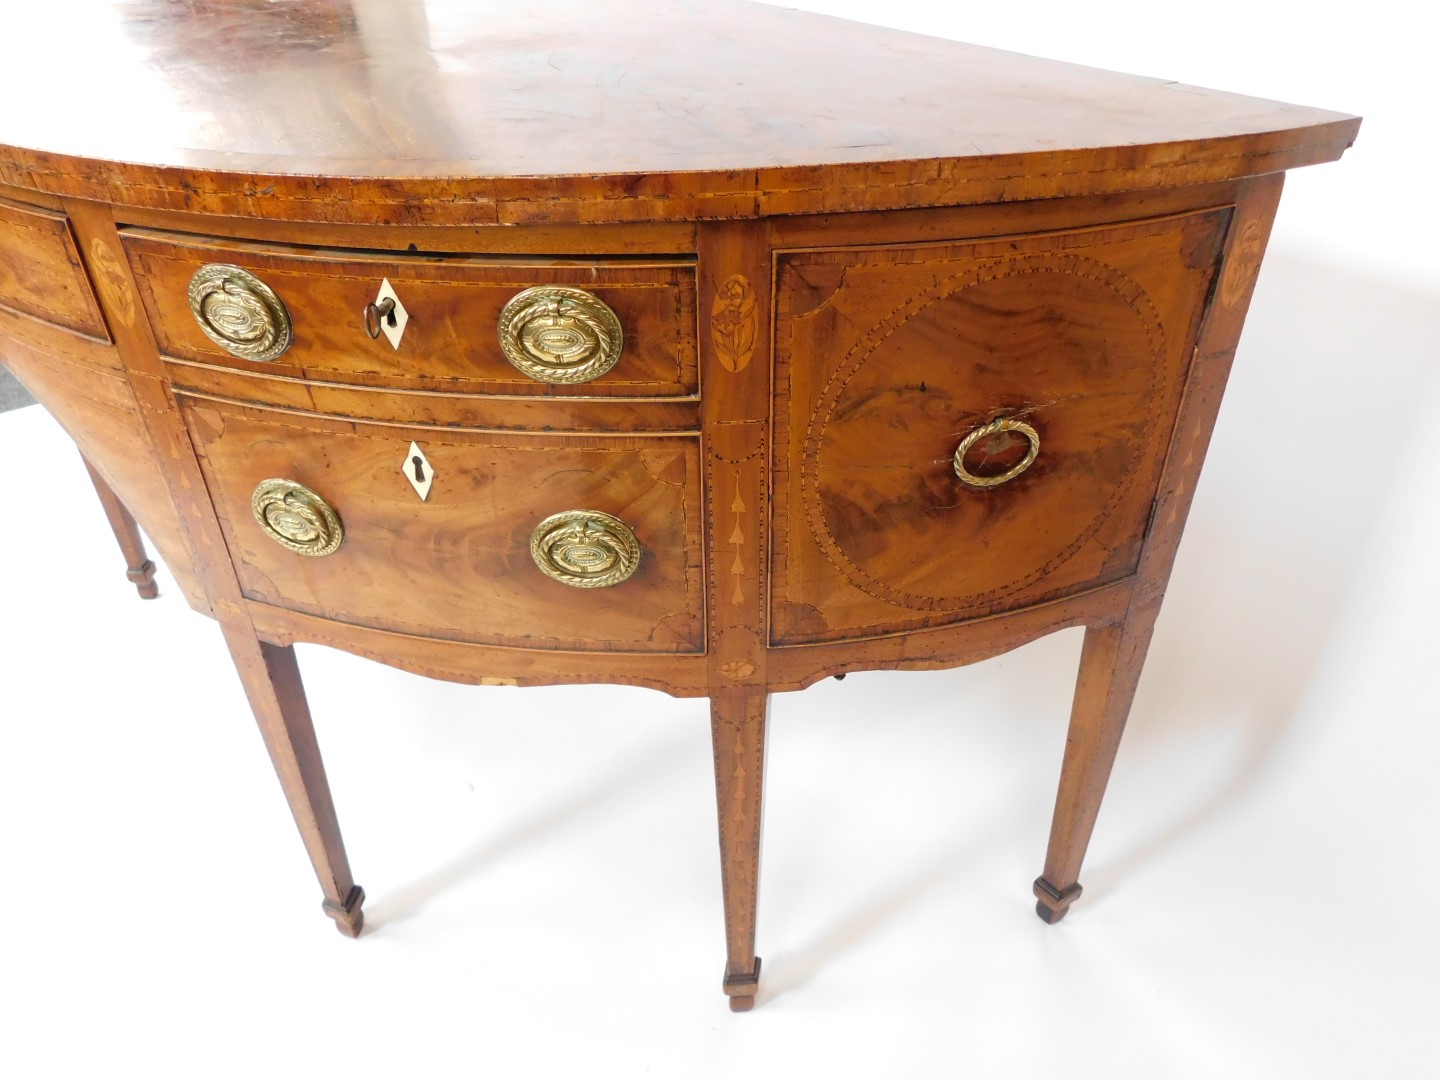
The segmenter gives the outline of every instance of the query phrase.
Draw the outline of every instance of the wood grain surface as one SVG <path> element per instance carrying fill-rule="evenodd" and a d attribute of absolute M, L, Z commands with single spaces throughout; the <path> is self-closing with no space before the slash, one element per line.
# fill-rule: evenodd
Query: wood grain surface
<path fill-rule="evenodd" d="M 94 338 L 109 340 L 96 298 L 79 256 L 74 236 L 65 217 L 38 207 L 24 207 L 0 200 L 0 305 Z"/>
<path fill-rule="evenodd" d="M 834 249 L 780 255 L 777 290 L 777 378 L 780 382 L 776 436 L 787 448 L 776 460 L 776 529 L 771 641 L 795 644 L 920 628 L 1024 606 L 1111 581 L 1134 572 L 1145 531 L 1162 448 L 1167 444 L 1193 341 L 1230 215 L 1221 209 L 1123 226 L 956 245 Z M 1022 420 L 1039 432 L 1039 454 L 1025 473 L 996 487 L 974 488 L 958 479 L 951 459 L 965 434 L 1002 416 Z M 1017 462 L 1028 443 L 1019 436 L 993 436 L 971 456 L 993 459 L 971 467 L 996 475 Z"/>
<path fill-rule="evenodd" d="M 190 606 L 208 615 L 211 606 L 195 565 L 163 469 L 155 457 L 140 411 L 115 348 L 0 308 L 0 359 L 73 439 L 89 465 L 152 539 Z"/>
<path fill-rule="evenodd" d="M 189 0 L 109 0 L 81 20 L 33 12 L 29 37 L 0 68 L 0 94 L 27 105 L 0 116 L 0 181 L 62 194 L 146 207 L 309 221 L 457 224 L 716 218 L 960 204 L 1191 184 L 1274 171 L 1336 158 L 1356 135 L 1356 117 L 1036 58 L 736 0 L 554 0 L 542 12 L 496 0 L 399 4 L 384 0 Z M 84 70 L 106 107 L 86 110 L 33 92 L 59 70 Z M 427 198 L 416 198 L 416 179 L 426 180 Z"/>
<path fill-rule="evenodd" d="M 704 648 L 698 439 L 691 437 L 610 440 L 550 439 L 370 426 L 182 398 L 184 411 L 245 597 L 343 622 L 427 637 L 538 649 L 592 649 L 600 651 L 702 652 Z M 546 577 L 532 560 L 529 544 L 534 527 L 551 514 L 580 509 L 610 513 L 632 527 L 644 551 L 634 576 L 614 586 L 579 590 Z M 268 478 L 290 479 L 314 490 L 337 511 L 345 530 L 340 550 L 323 557 L 300 556 L 271 541 L 253 518 L 250 499 L 257 483 Z M 429 498 L 423 501 L 402 474 L 414 439 L 434 470 Z"/>
<path fill-rule="evenodd" d="M 126 231 L 123 241 L 163 353 L 171 357 L 270 375 L 386 388 L 561 397 L 693 396 L 698 391 L 694 267 L 690 261 L 510 259 L 389 255 L 270 245 L 248 245 L 148 231 Z M 500 349 L 497 328 L 501 309 L 515 294 L 537 285 L 562 285 L 589 291 L 615 311 L 625 336 L 621 359 L 611 371 L 590 382 L 565 387 L 539 383 L 512 367 Z M 276 361 L 260 362 L 238 359 L 205 336 L 190 311 L 186 293 L 193 273 L 209 263 L 238 265 L 262 279 L 283 301 L 293 324 L 294 342 Z M 388 278 L 409 315 L 399 347 L 366 334 L 361 313 Z"/>
<path fill-rule="evenodd" d="M 853 670 L 958 666 L 994 655 L 1066 626 L 1087 634 L 1044 869 L 1034 888 L 1041 917 L 1056 922 L 1072 904 L 1278 203 L 1283 169 L 1337 158 L 1356 136 L 1358 118 L 1079 67 L 732 0 L 555 1 L 540 12 L 492 0 L 402 4 L 373 0 L 102 0 L 80 21 L 52 7 L 28 6 L 1 70 L 0 355 L 81 446 L 128 561 L 143 559 L 135 522 L 149 533 L 193 605 L 217 618 L 324 895 L 323 909 L 347 935 L 361 931 L 363 894 L 349 867 L 292 645 L 316 642 L 434 677 L 477 683 L 618 682 L 710 698 L 727 953 L 721 988 L 740 1011 L 763 999 L 756 934 L 768 695 Z M 628 343 L 621 364 L 593 385 L 554 389 L 517 376 L 499 354 L 494 317 L 512 293 L 541 282 L 590 288 L 619 313 Z M 199 332 L 185 298 L 190 275 L 208 261 L 245 265 L 280 292 L 296 324 L 294 345 L 273 364 L 236 360 Z M 528 542 L 541 519 L 564 510 L 602 510 L 632 527 L 643 550 L 634 577 L 610 588 L 573 590 L 539 571 Z M 271 541 L 250 511 L 256 483 L 276 477 L 306 484 L 339 512 L 346 539 L 332 555 L 307 559 Z M 1032 424 L 1041 446 L 1029 470 L 994 488 L 965 487 L 950 460 L 965 433 L 1000 416 Z M 360 313 L 388 276 L 413 318 L 400 351 L 363 334 Z M 1020 461 L 1025 442 L 995 434 L 964 459 L 990 475 Z M 103 108 L 77 109 L 35 89 L 75 70 Z M 430 465 L 427 500 L 404 477 L 414 440 Z"/>

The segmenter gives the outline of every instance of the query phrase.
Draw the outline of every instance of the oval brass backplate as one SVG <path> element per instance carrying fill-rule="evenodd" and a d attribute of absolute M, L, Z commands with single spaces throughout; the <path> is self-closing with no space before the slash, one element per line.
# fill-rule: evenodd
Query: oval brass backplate
<path fill-rule="evenodd" d="M 540 570 L 555 580 L 576 588 L 593 588 L 611 586 L 624 581 L 636 571 L 641 553 L 641 547 L 633 531 L 619 519 L 600 511 L 576 510 L 553 515 L 541 521 L 532 534 L 530 547 L 532 557 Z"/>
<path fill-rule="evenodd" d="M 262 480 L 252 494 L 252 510 L 256 520 L 269 538 L 292 552 L 313 557 L 330 555 L 340 547 L 344 534 L 342 523 L 333 508 L 314 491 L 296 482 L 278 478 Z"/>
<path fill-rule="evenodd" d="M 573 384 L 591 381 L 607 373 L 618 363 L 623 349 L 623 332 L 617 316 L 608 305 L 584 290 L 558 286 L 543 286 L 526 289 L 507 302 L 499 316 L 498 331 L 502 351 L 510 363 L 533 380 L 551 384 Z"/>
<path fill-rule="evenodd" d="M 210 340 L 237 357 L 255 361 L 273 361 L 287 350 L 293 339 L 292 325 L 286 306 L 272 289 L 256 276 L 243 268 L 227 264 L 207 264 L 196 272 L 188 285 L 188 303 L 197 323 Z"/>

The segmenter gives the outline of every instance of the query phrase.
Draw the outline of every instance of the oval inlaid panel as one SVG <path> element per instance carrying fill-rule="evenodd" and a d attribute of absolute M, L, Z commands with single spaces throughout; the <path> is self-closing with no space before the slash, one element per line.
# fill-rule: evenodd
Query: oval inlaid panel
<path fill-rule="evenodd" d="M 1143 289 L 1118 269 L 1080 254 L 1046 253 L 981 263 L 931 286 L 861 336 L 820 394 L 809 424 L 802 477 L 806 514 L 816 539 L 852 585 L 877 598 L 912 609 L 960 609 L 990 604 L 1050 574 L 1088 544 L 1124 497 L 1149 453 L 1164 404 L 1155 388 L 1166 358 L 1162 323 Z M 1040 434 L 1040 453 L 1029 470 L 1001 486 L 981 489 L 962 484 L 953 471 L 952 455 L 967 431 L 1002 416 L 1020 417 Z M 993 447 L 1001 470 L 1013 448 L 1003 436 Z"/>

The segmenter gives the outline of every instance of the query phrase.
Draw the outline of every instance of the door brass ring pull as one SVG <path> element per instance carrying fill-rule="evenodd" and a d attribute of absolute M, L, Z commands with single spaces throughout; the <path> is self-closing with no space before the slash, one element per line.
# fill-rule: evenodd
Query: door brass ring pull
<path fill-rule="evenodd" d="M 197 323 L 210 340 L 237 357 L 254 361 L 273 361 L 287 350 L 293 339 L 291 320 L 285 304 L 271 288 L 246 269 L 226 264 L 207 264 L 196 272 L 188 285 L 188 303 Z"/>
<path fill-rule="evenodd" d="M 1037 457 L 1040 445 L 1039 435 L 1033 427 L 1021 421 L 1008 418 L 1001 418 L 974 429 L 965 436 L 954 454 L 953 465 L 956 476 L 963 482 L 971 486 L 982 488 L 994 487 L 1012 480 L 1028 469 Z M 1029 444 L 1027 452 L 1023 459 L 1005 472 L 992 476 L 982 476 L 972 473 L 965 467 L 963 459 L 973 446 L 982 440 L 1001 433 L 1010 431 L 1017 432 L 1025 437 Z"/>
<path fill-rule="evenodd" d="M 599 511 L 578 510 L 555 514 L 541 521 L 532 534 L 530 546 L 531 555 L 539 569 L 551 578 L 576 588 L 596 588 L 616 585 L 630 577 L 637 568 L 641 553 L 641 547 L 633 531 L 617 518 Z"/>
<path fill-rule="evenodd" d="M 363 310 L 364 327 L 367 334 L 372 340 L 380 338 L 382 330 L 382 320 L 388 319 L 391 325 L 395 325 L 395 300 L 391 297 L 386 297 L 378 303 L 373 302 L 368 303 Z"/>
<path fill-rule="evenodd" d="M 343 540 L 344 530 L 338 515 L 326 501 L 307 487 L 289 480 L 276 478 L 260 481 L 252 496 L 252 509 L 256 520 L 269 538 L 289 550 L 302 555 L 316 557 L 329 555 L 339 548 Z"/>
<path fill-rule="evenodd" d="M 619 360 L 623 349 L 623 333 L 619 320 L 609 306 L 585 290 L 556 286 L 543 286 L 526 289 L 509 300 L 499 314 L 498 329 L 501 348 L 510 363 L 533 380 L 551 384 L 573 384 L 591 381 L 609 372 Z"/>

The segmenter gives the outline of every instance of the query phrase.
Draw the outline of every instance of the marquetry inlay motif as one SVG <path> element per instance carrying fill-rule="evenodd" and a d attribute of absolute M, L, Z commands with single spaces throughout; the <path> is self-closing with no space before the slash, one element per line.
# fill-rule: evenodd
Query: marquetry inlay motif
<path fill-rule="evenodd" d="M 135 300 L 124 271 L 114 254 L 101 238 L 95 237 L 89 247 L 91 266 L 97 281 L 110 304 L 115 315 L 126 328 L 134 327 L 136 313 Z"/>
<path fill-rule="evenodd" d="M 758 330 L 758 318 L 756 296 L 748 280 L 743 275 L 735 274 L 719 286 L 711 311 L 711 333 L 716 352 L 723 366 L 729 371 L 738 373 L 748 366 L 753 356 Z"/>

